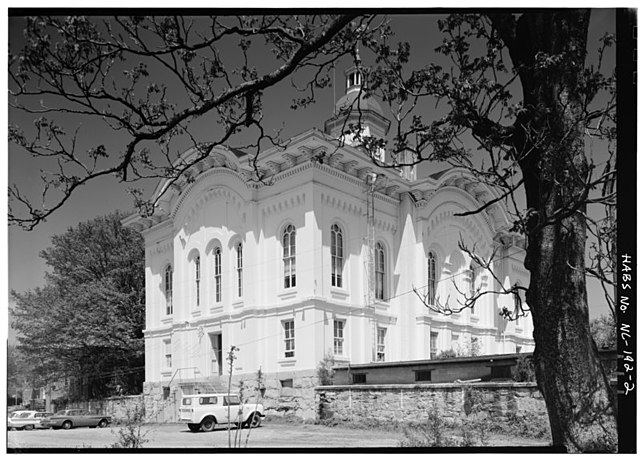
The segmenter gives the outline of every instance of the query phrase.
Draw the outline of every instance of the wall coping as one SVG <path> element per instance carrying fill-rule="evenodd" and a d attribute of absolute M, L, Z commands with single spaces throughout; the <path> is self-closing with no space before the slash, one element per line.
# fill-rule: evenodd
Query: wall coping
<path fill-rule="evenodd" d="M 441 390 L 465 388 L 503 389 L 506 388 L 533 388 L 538 389 L 537 382 L 486 382 L 464 383 L 453 383 L 434 383 L 412 384 L 399 384 L 343 385 L 333 385 L 319 386 L 315 387 L 315 391 L 345 391 L 349 390 L 358 391 L 387 390 Z"/>

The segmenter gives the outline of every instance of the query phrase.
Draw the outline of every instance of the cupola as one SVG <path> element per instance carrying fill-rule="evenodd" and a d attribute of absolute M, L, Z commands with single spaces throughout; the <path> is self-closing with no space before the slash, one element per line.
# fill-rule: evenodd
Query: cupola
<path fill-rule="evenodd" d="M 391 124 L 384 115 L 382 108 L 375 98 L 371 96 L 366 97 L 362 89 L 366 83 L 365 76 L 359 63 L 359 59 L 356 54 L 356 65 L 345 71 L 346 87 L 346 92 L 336 103 L 333 116 L 325 122 L 324 129 L 325 133 L 350 145 L 357 146 L 349 125 L 361 124 L 364 135 L 373 136 L 379 138 L 385 138 Z"/>

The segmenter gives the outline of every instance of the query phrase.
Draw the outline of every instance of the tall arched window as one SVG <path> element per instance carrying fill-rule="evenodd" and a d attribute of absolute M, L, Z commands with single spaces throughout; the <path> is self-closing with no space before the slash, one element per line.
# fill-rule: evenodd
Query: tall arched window
<path fill-rule="evenodd" d="M 195 292 L 196 306 L 200 306 L 200 257 L 201 256 L 197 255 L 194 260 L 195 274 Z"/>
<path fill-rule="evenodd" d="M 220 247 L 216 247 L 214 250 L 214 269 L 215 291 L 215 301 L 219 303 L 222 299 L 222 271 L 221 267 L 222 261 L 222 253 Z"/>
<path fill-rule="evenodd" d="M 381 300 L 385 300 L 385 251 L 383 246 L 379 241 L 376 245 L 375 262 L 375 298 Z"/>
<path fill-rule="evenodd" d="M 427 296 L 428 304 L 433 305 L 435 304 L 436 292 L 436 258 L 434 252 L 428 252 L 428 264 L 427 269 L 428 283 L 428 287 Z"/>
<path fill-rule="evenodd" d="M 168 265 L 165 269 L 164 276 L 164 288 L 166 303 L 166 315 L 172 315 L 173 313 L 172 292 L 173 288 L 173 273 L 172 266 Z"/>
<path fill-rule="evenodd" d="M 472 262 L 469 267 L 469 296 L 472 297 L 476 294 L 476 286 L 477 274 L 476 270 L 477 266 Z M 471 314 L 476 315 L 475 303 L 471 307 Z"/>
<path fill-rule="evenodd" d="M 242 297 L 243 293 L 243 246 L 240 241 L 236 246 L 236 265 L 237 277 L 238 297 Z"/>
<path fill-rule="evenodd" d="M 296 231 L 295 227 L 291 225 L 287 225 L 283 232 L 282 239 L 283 253 L 284 275 L 284 288 L 291 288 L 296 286 L 296 264 L 295 260 L 296 240 Z"/>
<path fill-rule="evenodd" d="M 331 281 L 331 286 L 342 287 L 343 259 L 343 236 L 341 228 L 336 224 L 331 225 L 331 260 L 332 264 Z"/>

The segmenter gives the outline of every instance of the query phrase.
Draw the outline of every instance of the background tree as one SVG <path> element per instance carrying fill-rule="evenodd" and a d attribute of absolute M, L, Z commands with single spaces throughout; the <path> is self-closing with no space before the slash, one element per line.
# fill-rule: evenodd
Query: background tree
<path fill-rule="evenodd" d="M 11 291 L 16 304 L 13 310 L 13 326 L 20 332 L 17 337 L 20 351 L 36 370 L 37 382 L 44 385 L 68 376 L 74 380 L 78 390 L 69 394 L 71 398 L 94 398 L 118 392 L 139 392 L 143 381 L 144 347 L 142 330 L 144 326 L 144 248 L 141 236 L 133 230 L 121 227 L 120 220 L 123 216 L 119 212 L 80 224 L 64 233 L 52 237 L 52 245 L 40 254 L 52 270 L 46 274 L 46 286 L 22 293 Z"/>
<path fill-rule="evenodd" d="M 611 315 L 603 315 L 590 321 L 590 327 L 593 338 L 598 348 L 602 348 L 615 349 L 617 345 L 616 324 L 614 317 Z"/>
<path fill-rule="evenodd" d="M 605 35 L 593 65 L 586 65 L 589 10 L 567 10 L 508 14 L 498 11 L 485 15 L 452 15 L 438 23 L 444 38 L 437 50 L 450 60 L 450 71 L 431 63 L 413 72 L 406 69 L 411 47 L 406 42 L 392 46 L 388 33 L 365 43 L 377 55 L 377 67 L 370 72 L 367 96 L 377 94 L 389 103 L 395 121 L 393 143 L 362 137 L 375 162 L 375 151 L 383 145 L 391 150 L 392 166 L 437 160 L 468 169 L 479 182 L 495 188 L 499 196 L 462 215 L 480 212 L 501 201 L 508 207 L 516 224 L 509 230 L 526 235 L 525 266 L 530 273 L 530 285 L 504 288 L 497 293 L 524 296 L 534 324 L 536 380 L 547 404 L 554 443 L 573 451 L 616 450 L 617 438 L 617 405 L 590 334 L 585 277 L 585 250 L 588 227 L 587 204 L 615 204 L 615 192 L 601 192 L 615 173 L 615 159 L 609 146 L 615 131 L 615 81 L 603 72 L 601 56 L 613 37 Z M 585 135 L 602 138 L 605 167 L 586 158 Z M 420 110 L 428 102 L 446 106 L 440 118 L 432 121 Z M 494 253 L 486 260 L 470 249 L 466 250 L 477 265 L 491 270 Z M 482 291 L 465 298 L 458 310 L 473 306 Z M 503 312 L 508 319 L 516 319 L 524 309 Z M 478 154 L 471 154 L 471 143 L 477 145 Z M 518 199 L 522 189 L 524 205 Z"/>

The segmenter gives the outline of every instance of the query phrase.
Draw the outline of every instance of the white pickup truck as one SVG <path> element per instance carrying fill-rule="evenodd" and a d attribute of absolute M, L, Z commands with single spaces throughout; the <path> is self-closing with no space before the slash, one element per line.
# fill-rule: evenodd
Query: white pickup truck
<path fill-rule="evenodd" d="M 186 422 L 188 427 L 192 432 L 203 431 L 208 432 L 214 430 L 217 424 L 226 424 L 231 423 L 239 426 L 255 428 L 261 425 L 261 419 L 265 416 L 262 404 L 248 403 L 241 404 L 239 396 L 235 394 L 197 394 L 195 395 L 183 395 L 179 414 L 181 422 Z"/>

